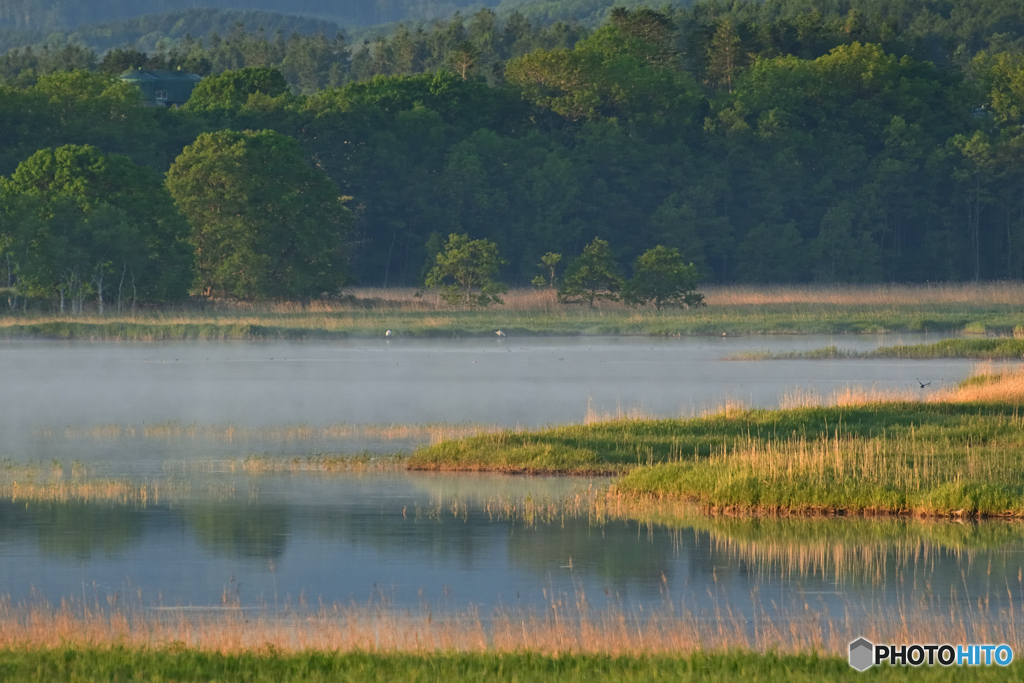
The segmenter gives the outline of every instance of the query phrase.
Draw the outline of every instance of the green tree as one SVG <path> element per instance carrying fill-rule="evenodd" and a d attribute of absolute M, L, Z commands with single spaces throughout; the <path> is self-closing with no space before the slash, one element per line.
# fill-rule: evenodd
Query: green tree
<path fill-rule="evenodd" d="M 284 96 L 290 92 L 288 84 L 282 73 L 278 69 L 267 67 L 246 67 L 205 78 L 197 84 L 183 109 L 196 112 L 239 109 L 248 103 L 251 97 L 261 95 L 272 98 Z"/>
<path fill-rule="evenodd" d="M 426 279 L 437 263 L 437 256 L 444 250 L 444 240 L 441 233 L 435 231 L 431 233 L 424 246 L 425 258 L 423 265 L 420 272 L 419 283 L 425 283 Z"/>
<path fill-rule="evenodd" d="M 821 229 L 817 237 L 808 244 L 808 252 L 813 261 L 812 271 L 816 280 L 828 282 L 869 282 L 881 280 L 881 252 L 868 232 L 854 230 L 854 213 L 850 207 L 841 205 L 829 209 L 822 221 Z"/>
<path fill-rule="evenodd" d="M 196 252 L 196 272 L 192 290 L 205 296 L 224 295 L 248 299 L 283 298 L 304 298 L 336 293 L 346 282 L 346 243 L 352 219 L 335 183 L 307 164 L 295 139 L 272 131 L 256 131 L 203 133 L 181 153 L 167 174 L 167 185 L 178 208 L 191 225 L 191 242 Z"/>
<path fill-rule="evenodd" d="M 424 283 L 427 287 L 440 289 L 442 298 L 452 305 L 461 304 L 467 306 L 486 306 L 492 303 L 504 304 L 499 295 L 507 291 L 507 286 L 495 281 L 493 277 L 504 262 L 499 258 L 497 245 L 485 239 L 470 240 L 467 234 L 452 233 L 443 251 L 437 254 L 435 266 L 428 274 Z"/>
<path fill-rule="evenodd" d="M 633 276 L 623 287 L 622 298 L 627 304 L 638 306 L 652 303 L 658 311 L 663 306 L 672 306 L 699 307 L 704 305 L 704 296 L 695 290 L 699 274 L 693 263 L 685 264 L 678 249 L 659 245 L 638 256 L 633 267 Z"/>
<path fill-rule="evenodd" d="M 548 270 L 548 278 L 541 276 L 536 277 L 531 281 L 535 286 L 542 287 L 546 286 L 553 289 L 555 285 L 556 273 L 556 266 L 561 261 L 562 255 L 557 253 L 549 252 L 541 256 L 541 262 L 539 265 Z"/>
<path fill-rule="evenodd" d="M 623 281 L 619 273 L 607 241 L 596 238 L 584 248 L 582 254 L 569 262 L 563 277 L 562 284 L 558 291 L 558 300 L 563 303 L 579 303 L 586 300 L 592 308 L 596 299 L 618 300 Z"/>
<path fill-rule="evenodd" d="M 660 44 L 652 44 L 615 26 L 605 26 L 571 49 L 537 50 L 507 63 L 505 74 L 508 81 L 521 89 L 526 99 L 571 121 L 607 118 L 657 125 L 670 118 L 675 125 L 692 123 L 701 101 L 691 75 L 666 65 Z"/>
<path fill-rule="evenodd" d="M 741 41 L 735 30 L 732 20 L 726 16 L 719 24 L 707 49 L 708 62 L 706 71 L 708 80 L 713 87 L 725 89 L 732 93 L 735 78 L 743 66 L 744 58 Z"/>
<path fill-rule="evenodd" d="M 59 148 L 41 150 L 22 162 L 11 177 L 0 179 L 0 228 L 7 246 L 5 258 L 18 273 L 19 286 L 34 296 L 59 296 L 62 312 L 66 299 L 71 299 L 73 310 L 80 311 L 83 298 L 95 293 L 100 314 L 106 301 L 116 301 L 118 309 L 129 294 L 132 300 L 162 301 L 182 298 L 186 294 L 192 265 L 191 250 L 185 241 L 187 226 L 175 209 L 158 173 L 119 155 L 104 155 L 92 146 L 67 145 Z"/>

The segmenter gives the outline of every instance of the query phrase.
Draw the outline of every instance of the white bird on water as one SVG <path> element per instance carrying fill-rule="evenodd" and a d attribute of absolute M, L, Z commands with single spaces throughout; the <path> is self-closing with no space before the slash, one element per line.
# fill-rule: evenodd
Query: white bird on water
<path fill-rule="evenodd" d="M 506 336 L 504 332 L 502 330 L 498 330 L 494 333 L 499 337 L 503 337 Z"/>
<path fill-rule="evenodd" d="M 392 335 L 392 330 L 388 329 L 385 333 L 386 338 L 387 337 L 391 337 Z"/>

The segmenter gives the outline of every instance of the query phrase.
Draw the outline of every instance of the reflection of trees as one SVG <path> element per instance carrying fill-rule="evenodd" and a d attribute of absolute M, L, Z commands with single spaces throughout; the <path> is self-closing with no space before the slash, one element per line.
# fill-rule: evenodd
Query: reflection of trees
<path fill-rule="evenodd" d="M 410 505 L 403 516 L 402 509 L 332 508 L 301 508 L 295 522 L 319 538 L 374 549 L 383 554 L 392 556 L 405 555 L 427 560 L 441 559 L 463 568 L 472 568 L 478 559 L 490 555 L 504 533 L 503 528 L 493 524 L 478 512 L 456 518 L 449 514 L 429 516 Z"/>
<path fill-rule="evenodd" d="M 631 582 L 647 586 L 658 585 L 663 575 L 670 579 L 674 563 L 672 539 L 664 529 L 658 529 L 652 534 L 632 523 L 614 523 L 595 527 L 585 518 L 567 518 L 551 524 L 542 524 L 524 528 L 517 526 L 508 537 L 508 550 L 510 562 L 515 566 L 545 575 L 562 569 L 572 559 L 573 571 L 577 574 L 591 574 L 595 577 L 609 582 L 617 589 L 625 589 Z"/>
<path fill-rule="evenodd" d="M 107 555 L 115 555 L 139 540 L 143 534 L 143 521 L 140 512 L 126 506 L 80 502 L 52 503 L 15 503 L 0 500 L 0 526 L 3 530 L 1 538 L 8 539 L 21 536 L 36 535 L 41 554 L 87 559 L 96 551 L 101 551 Z"/>
<path fill-rule="evenodd" d="M 229 557 L 275 559 L 283 555 L 287 543 L 290 511 L 287 506 L 230 503 L 224 504 L 203 503 L 186 507 L 185 519 L 192 527 L 197 543 L 215 554 Z"/>

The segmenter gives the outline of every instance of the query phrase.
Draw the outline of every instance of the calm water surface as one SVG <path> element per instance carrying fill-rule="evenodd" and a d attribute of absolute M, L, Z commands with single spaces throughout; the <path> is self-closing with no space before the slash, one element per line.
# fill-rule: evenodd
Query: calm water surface
<path fill-rule="evenodd" d="M 744 351 L 812 349 L 832 344 L 860 351 L 888 344 L 937 340 L 937 336 L 906 335 L 898 336 L 799 336 L 665 339 L 639 338 L 556 338 L 444 340 L 361 340 L 327 343 L 217 343 L 155 344 L 12 342 L 0 344 L 3 389 L 0 393 L 0 455 L 19 460 L 115 461 L 131 470 L 177 458 L 203 458 L 258 451 L 282 454 L 309 452 L 309 443 L 196 442 L 59 439 L 64 430 L 113 425 L 141 427 L 168 422 L 254 427 L 375 423 L 476 423 L 531 427 L 582 421 L 589 407 L 601 414 L 638 409 L 657 415 L 676 416 L 716 407 L 728 399 L 755 406 L 776 406 L 781 395 L 797 389 L 825 394 L 854 385 L 904 389 L 916 387 L 916 377 L 936 386 L 966 377 L 971 362 L 959 360 L 759 361 L 725 361 L 721 358 Z M 317 443 L 322 451 L 403 450 L 415 444 L 363 440 Z"/>
<path fill-rule="evenodd" d="M 1019 523 L 956 524 L 890 520 L 746 521 L 700 518 L 676 528 L 568 517 L 533 524 L 493 514 L 495 502 L 530 496 L 535 500 L 555 498 L 589 482 L 552 478 L 395 473 L 317 478 L 308 476 L 206 477 L 214 490 L 234 487 L 234 493 L 202 496 L 141 507 L 102 503 L 48 504 L 0 503 L 0 585 L 18 601 L 39 593 L 50 599 L 84 596 L 90 601 L 118 593 L 144 606 L 217 606 L 227 597 L 245 606 L 297 603 L 386 604 L 403 608 L 449 609 L 542 606 L 557 598 L 572 604 L 582 594 L 594 608 L 675 608 L 710 614 L 727 606 L 739 614 L 808 602 L 835 615 L 876 603 L 968 607 L 979 598 L 989 598 L 994 607 L 1021 591 L 1018 573 L 1024 559 L 1024 533 Z"/>
<path fill-rule="evenodd" d="M 145 606 L 218 605 L 227 597 L 249 607 L 277 602 L 378 603 L 434 609 L 534 605 L 583 594 L 594 607 L 677 606 L 709 614 L 727 604 L 744 614 L 766 605 L 809 602 L 835 614 L 864 601 L 962 603 L 987 594 L 995 604 L 1018 592 L 1024 537 L 1019 524 L 929 525 L 909 521 L 731 522 L 698 518 L 677 528 L 571 518 L 531 524 L 493 514 L 498 500 L 553 500 L 603 481 L 553 478 L 387 473 L 325 476 L 204 474 L 187 466 L 190 461 L 243 455 L 408 450 L 425 436 L 389 442 L 370 438 L 298 439 L 153 438 L 141 436 L 143 427 L 168 422 L 249 428 L 439 422 L 532 426 L 581 421 L 589 407 L 601 413 L 638 408 L 660 415 L 688 414 L 730 400 L 769 407 L 795 388 L 826 394 L 853 385 L 906 389 L 918 379 L 938 385 L 962 380 L 970 368 L 967 361 L 831 361 L 727 362 L 721 358 L 741 351 L 811 349 L 831 344 L 858 349 L 927 338 L 903 337 L 783 337 L 704 339 L 592 338 L 177 345 L 10 343 L 1 344 L 0 453 L 14 461 L 84 461 L 98 475 L 163 481 L 183 492 L 146 505 L 0 502 L 0 591 L 20 599 L 131 595 Z M 102 426 L 137 427 L 134 437 Z"/>

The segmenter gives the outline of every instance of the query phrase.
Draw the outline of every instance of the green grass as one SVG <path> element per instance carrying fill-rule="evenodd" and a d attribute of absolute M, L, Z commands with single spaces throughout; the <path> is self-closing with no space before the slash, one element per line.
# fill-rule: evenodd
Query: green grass
<path fill-rule="evenodd" d="M 767 334 L 825 334 L 899 332 L 957 332 L 968 328 L 1008 334 L 1024 323 L 1024 307 L 980 295 L 976 303 L 934 301 L 916 304 L 909 289 L 897 302 L 868 298 L 869 303 L 816 301 L 800 303 L 771 301 L 772 290 L 765 290 L 765 304 L 722 289 L 715 304 L 692 310 L 629 309 L 615 304 L 601 308 L 559 305 L 544 300 L 533 307 L 528 293 L 521 295 L 528 303 L 509 307 L 495 306 L 482 310 L 452 310 L 407 302 L 327 305 L 322 307 L 287 304 L 217 309 L 192 308 L 122 314 L 66 316 L 36 313 L 0 315 L 0 337 L 150 341 L 244 339 L 327 339 L 351 336 L 378 337 L 391 328 L 395 337 L 442 337 L 491 336 L 500 328 L 510 336 L 537 335 L 605 335 L 706 336 Z"/>
<path fill-rule="evenodd" d="M 1018 359 L 1024 358 L 1024 339 L 1002 337 L 983 339 L 948 339 L 926 344 L 885 346 L 871 351 L 860 352 L 840 349 L 834 345 L 808 351 L 772 352 L 749 352 L 730 356 L 728 360 L 769 360 L 814 359 L 883 358 L 922 359 L 947 358 L 961 358 L 995 360 Z"/>
<path fill-rule="evenodd" d="M 872 357 L 924 359 L 931 358 L 1012 359 L 1024 358 L 1024 339 L 1006 337 L 989 339 L 949 339 L 929 344 L 882 347 L 867 355 Z"/>
<path fill-rule="evenodd" d="M 256 653 L 218 654 L 186 650 L 108 649 L 63 649 L 0 650 L 0 679 L 7 681 L 73 682 L 98 681 L 204 681 L 261 683 L 292 681 L 383 682 L 387 681 L 422 682 L 446 681 L 450 683 L 498 681 L 620 682 L 681 681 L 772 683 L 783 681 L 818 683 L 822 681 L 1004 681 L 1024 678 L 1024 667 L 1016 662 L 1009 667 L 874 667 L 861 674 L 852 669 L 844 659 L 811 654 L 789 655 L 736 653 L 722 654 L 695 654 L 688 656 L 614 657 L 602 655 L 478 654 L 420 655 L 309 652 L 297 654 Z"/>
<path fill-rule="evenodd" d="M 1024 423 L 1016 406 L 1003 403 L 990 404 L 893 402 L 854 406 L 738 411 L 693 419 L 619 420 L 587 425 L 573 425 L 532 432 L 503 431 L 419 448 L 409 460 L 410 469 L 481 470 L 533 473 L 622 473 L 613 486 L 614 494 L 639 500 L 655 498 L 690 500 L 708 508 L 755 511 L 805 513 L 843 511 L 853 513 L 913 513 L 923 515 L 1021 516 L 1024 512 Z"/>

